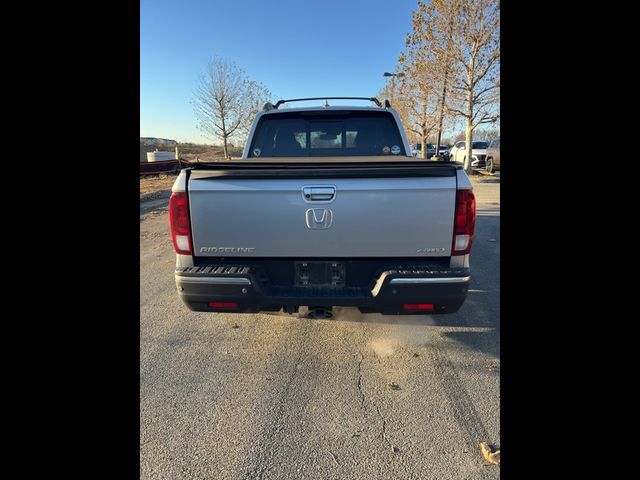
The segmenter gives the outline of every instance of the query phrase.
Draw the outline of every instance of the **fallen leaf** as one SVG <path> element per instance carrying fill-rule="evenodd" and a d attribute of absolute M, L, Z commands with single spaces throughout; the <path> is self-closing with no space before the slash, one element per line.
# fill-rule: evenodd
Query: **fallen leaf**
<path fill-rule="evenodd" d="M 235 328 L 239 328 L 238 324 L 236 323 L 235 323 L 232 328 L 237 329 Z"/>
<path fill-rule="evenodd" d="M 500 449 L 495 452 L 491 452 L 491 450 L 485 442 L 481 442 L 480 447 L 482 454 L 486 462 L 497 465 L 500 465 Z"/>
<path fill-rule="evenodd" d="M 400 386 L 397 384 L 392 382 L 392 383 L 387 384 L 387 387 L 392 390 L 400 390 Z"/>
<path fill-rule="evenodd" d="M 419 354 L 418 353 L 414 353 L 413 356 L 414 357 L 419 357 Z"/>

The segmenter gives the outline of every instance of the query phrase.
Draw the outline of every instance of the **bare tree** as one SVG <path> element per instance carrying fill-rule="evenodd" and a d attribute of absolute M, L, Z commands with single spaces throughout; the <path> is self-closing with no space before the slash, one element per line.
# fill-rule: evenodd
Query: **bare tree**
<path fill-rule="evenodd" d="M 412 100 L 405 86 L 404 77 L 402 77 L 402 82 L 396 82 L 388 81 L 385 85 L 378 93 L 377 98 L 383 101 L 385 99 L 393 99 L 392 108 L 394 108 L 400 117 L 406 133 L 408 137 L 412 137 L 409 131 L 409 127 L 412 121 L 410 114 L 410 105 Z"/>
<path fill-rule="evenodd" d="M 428 78 L 424 75 L 418 77 L 414 71 L 409 71 L 400 82 L 395 82 L 395 91 L 393 93 L 394 82 L 388 82 L 378 95 L 384 98 L 394 97 L 393 107 L 398 113 L 409 137 L 422 145 L 422 158 L 426 157 L 426 145 L 429 136 L 437 126 L 436 108 L 437 109 L 436 99 L 430 87 Z M 397 70 L 399 71 L 404 64 L 399 63 Z"/>
<path fill-rule="evenodd" d="M 406 50 L 399 56 L 399 62 L 413 80 L 428 85 L 431 96 L 435 102 L 438 120 L 436 135 L 436 155 L 439 155 L 439 146 L 444 128 L 453 118 L 449 113 L 447 101 L 450 79 L 455 76 L 456 67 L 451 60 L 452 31 L 454 18 L 441 14 L 444 10 L 443 5 L 448 0 L 419 0 L 416 11 L 412 12 L 412 30 L 406 37 Z"/>
<path fill-rule="evenodd" d="M 268 89 L 256 81 L 249 79 L 243 69 L 234 62 L 219 57 L 215 57 L 210 60 L 204 73 L 200 75 L 194 94 L 192 102 L 197 120 L 197 127 L 208 138 L 222 140 L 225 159 L 229 159 L 228 148 L 231 139 L 240 137 L 246 134 L 255 115 L 265 101 L 269 100 L 270 94 Z"/>
<path fill-rule="evenodd" d="M 430 71 L 431 86 L 440 101 L 441 111 L 460 117 L 465 121 L 465 136 L 466 144 L 465 169 L 470 173 L 472 156 L 472 135 L 475 128 L 479 125 L 496 121 L 499 117 L 499 65 L 500 57 L 499 34 L 500 10 L 499 0 L 421 0 L 413 15 L 412 32 L 407 38 L 407 51 L 404 58 L 407 64 L 416 72 Z"/>
<path fill-rule="evenodd" d="M 426 145 L 429 135 L 437 128 L 438 124 L 436 97 L 432 92 L 427 84 L 417 81 L 413 89 L 414 93 L 414 100 L 410 107 L 410 111 L 412 122 L 409 127 L 409 130 L 416 134 L 420 140 L 421 146 L 421 157 L 426 159 Z"/>
<path fill-rule="evenodd" d="M 460 132 L 462 133 L 458 133 L 454 138 L 453 144 L 454 143 L 456 143 L 465 139 L 466 137 L 466 136 L 465 132 Z"/>
<path fill-rule="evenodd" d="M 500 130 L 495 128 L 490 128 L 486 129 L 476 129 L 474 135 L 479 139 L 489 142 L 500 137 Z"/>
<path fill-rule="evenodd" d="M 493 123 L 499 119 L 500 83 L 499 77 L 500 55 L 500 0 L 451 0 L 456 19 L 453 25 L 452 38 L 452 59 L 460 68 L 452 86 L 462 104 L 457 108 L 448 109 L 465 120 L 465 142 L 466 151 L 464 167 L 467 172 L 471 172 L 472 148 L 472 138 L 474 129 L 482 124 Z"/>

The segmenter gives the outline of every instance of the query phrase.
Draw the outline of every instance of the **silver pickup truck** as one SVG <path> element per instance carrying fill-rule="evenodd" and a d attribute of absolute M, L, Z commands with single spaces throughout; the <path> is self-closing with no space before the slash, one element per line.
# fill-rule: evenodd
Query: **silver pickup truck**
<path fill-rule="evenodd" d="M 333 306 L 354 306 L 364 313 L 401 314 L 443 314 L 456 312 L 465 300 L 470 277 L 469 258 L 475 223 L 475 199 L 470 181 L 461 166 L 454 163 L 428 161 L 414 158 L 398 115 L 387 102 L 369 98 L 376 106 L 322 106 L 298 108 L 278 108 L 284 103 L 300 100 L 280 100 L 274 105 L 268 102 L 255 118 L 241 160 L 197 165 L 181 171 L 173 187 L 169 205 L 171 232 L 176 255 L 175 279 L 180 297 L 192 311 L 246 313 L 264 311 L 297 312 L 302 305 L 313 315 L 329 317 Z"/>

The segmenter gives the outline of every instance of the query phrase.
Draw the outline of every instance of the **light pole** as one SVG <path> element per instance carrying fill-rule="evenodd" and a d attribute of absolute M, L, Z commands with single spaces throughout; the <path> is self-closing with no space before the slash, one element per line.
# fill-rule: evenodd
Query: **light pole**
<path fill-rule="evenodd" d="M 392 88 L 391 97 L 391 101 L 392 107 L 394 103 L 395 83 L 395 77 L 403 77 L 406 75 L 402 72 L 394 73 L 387 72 L 384 72 L 383 76 L 386 77 L 391 77 Z"/>

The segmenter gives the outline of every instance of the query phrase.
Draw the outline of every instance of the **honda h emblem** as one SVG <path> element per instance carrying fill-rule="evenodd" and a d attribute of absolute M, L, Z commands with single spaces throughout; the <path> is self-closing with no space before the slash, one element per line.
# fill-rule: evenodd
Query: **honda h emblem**
<path fill-rule="evenodd" d="M 326 229 L 331 227 L 333 222 L 333 212 L 329 209 L 323 209 L 318 208 L 314 209 L 308 209 L 306 212 L 306 224 L 308 228 L 313 229 Z"/>

